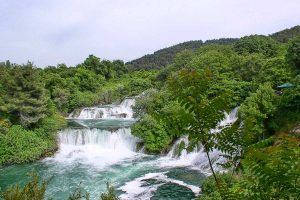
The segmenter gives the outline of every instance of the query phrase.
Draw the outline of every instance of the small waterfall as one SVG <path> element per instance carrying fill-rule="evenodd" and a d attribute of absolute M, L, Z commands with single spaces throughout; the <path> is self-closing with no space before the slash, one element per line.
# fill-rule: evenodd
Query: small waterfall
<path fill-rule="evenodd" d="M 111 131 L 98 129 L 66 129 L 59 133 L 59 139 L 61 144 L 71 145 L 76 146 L 91 145 L 89 144 L 102 146 L 104 148 L 117 151 L 121 149 L 127 149 L 131 151 L 135 150 L 136 143 L 139 141 L 136 137 L 132 136 L 129 128 L 123 128 L 115 131 Z"/>
<path fill-rule="evenodd" d="M 131 119 L 133 118 L 133 114 L 132 107 L 135 103 L 135 99 L 131 98 L 125 98 L 119 105 L 115 104 L 102 106 L 96 107 L 85 108 L 83 109 L 79 112 L 73 111 L 69 116 L 70 119 Z"/>
<path fill-rule="evenodd" d="M 131 135 L 130 128 L 123 128 L 113 131 L 97 129 L 75 129 L 69 128 L 64 130 L 59 133 L 60 148 L 58 152 L 53 159 L 60 162 L 69 163 L 76 161 L 95 166 L 100 166 L 102 167 L 116 163 L 125 159 L 134 157 L 137 153 L 136 152 L 136 145 L 139 141 L 139 139 Z"/>
<path fill-rule="evenodd" d="M 183 136 L 178 139 L 177 140 L 174 144 L 170 150 L 167 155 L 167 157 L 172 158 L 180 157 L 186 155 L 186 148 L 188 147 L 189 139 L 188 141 L 188 136 Z"/>
<path fill-rule="evenodd" d="M 233 123 L 237 120 L 238 116 L 237 114 L 238 112 L 239 107 L 234 108 L 230 113 L 225 113 L 225 116 L 223 120 L 219 123 L 219 127 L 223 127 L 227 125 L 229 125 Z"/>
<path fill-rule="evenodd" d="M 189 141 L 187 136 L 182 136 L 176 141 L 167 155 L 166 158 L 170 159 L 171 160 L 167 163 L 162 164 L 162 166 L 193 166 L 196 168 L 201 169 L 205 171 L 209 171 L 209 164 L 206 153 L 203 150 L 203 146 L 198 146 L 200 147 L 196 148 L 191 152 L 187 152 L 186 148 L 188 147 Z M 237 120 L 237 116 L 238 108 L 234 108 L 230 113 L 225 113 L 225 118 L 221 121 L 216 129 L 213 129 L 212 132 L 216 132 L 223 128 L 224 127 L 233 123 Z M 221 157 L 222 152 L 219 151 L 215 149 L 213 151 L 209 153 L 213 163 L 213 167 L 218 171 L 220 171 L 223 169 L 216 163 L 223 163 L 225 162 L 225 158 Z"/>

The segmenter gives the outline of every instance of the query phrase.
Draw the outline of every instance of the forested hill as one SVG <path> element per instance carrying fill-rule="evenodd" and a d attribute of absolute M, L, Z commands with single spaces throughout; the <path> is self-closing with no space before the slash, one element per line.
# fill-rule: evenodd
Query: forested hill
<path fill-rule="evenodd" d="M 222 38 L 220 39 L 208 40 L 205 42 L 201 41 L 203 40 L 198 40 L 185 42 L 166 48 L 157 51 L 152 54 L 148 54 L 142 57 L 132 61 L 126 63 L 126 64 L 129 68 L 130 69 L 136 70 L 143 69 L 149 70 L 150 69 L 160 69 L 166 66 L 171 63 L 176 54 L 186 49 L 194 51 L 204 45 L 211 44 L 231 44 L 238 39 L 228 38 Z"/>
<path fill-rule="evenodd" d="M 270 36 L 270 37 L 279 42 L 287 42 L 291 39 L 299 35 L 300 35 L 300 26 L 298 25 L 299 26 L 295 26 L 289 29 L 285 29 L 281 31 L 275 33 L 271 35 Z"/>
<path fill-rule="evenodd" d="M 148 54 L 140 58 L 131 61 L 126 63 L 129 69 L 135 70 L 146 69 L 144 70 L 155 69 L 160 69 L 166 66 L 172 62 L 176 54 L 186 49 L 189 50 L 194 51 L 204 45 L 215 44 L 231 44 L 238 40 L 234 38 L 222 38 L 220 39 L 208 40 L 204 42 L 202 40 L 198 40 L 185 42 L 166 48 L 157 51 L 152 54 Z M 300 34 L 300 26 L 296 26 L 291 28 L 280 31 L 270 35 L 269 36 L 273 39 L 279 42 L 286 42 L 292 38 Z"/>

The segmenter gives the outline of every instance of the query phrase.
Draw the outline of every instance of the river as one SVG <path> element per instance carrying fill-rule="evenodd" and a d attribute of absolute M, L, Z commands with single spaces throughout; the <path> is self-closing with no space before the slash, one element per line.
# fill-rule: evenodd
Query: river
<path fill-rule="evenodd" d="M 99 199 L 100 193 L 105 191 L 107 181 L 114 186 L 119 197 L 125 200 L 132 200 L 136 199 L 145 200 L 149 199 L 154 200 L 162 199 L 166 200 L 170 199 L 191 200 L 201 193 L 199 187 L 210 172 L 207 159 L 205 155 L 200 148 L 188 153 L 184 149 L 179 157 L 173 154 L 177 146 L 180 142 L 188 143 L 187 137 L 183 137 L 178 140 L 167 155 L 154 156 L 145 154 L 142 149 L 137 151 L 137 145 L 140 140 L 132 135 L 130 127 L 135 121 L 133 117 L 132 105 L 134 105 L 135 99 L 128 98 L 119 104 L 87 108 L 71 113 L 68 119 L 69 123 L 69 127 L 59 132 L 59 149 L 55 155 L 33 163 L 20 165 L 13 165 L 0 168 L 0 187 L 4 188 L 11 184 L 17 183 L 24 184 L 28 179 L 28 173 L 34 170 L 42 177 L 46 179 L 51 178 L 46 193 L 46 197 L 52 197 L 59 200 L 67 199 L 70 193 L 79 187 L 84 189 L 91 194 L 91 199 Z M 222 162 L 218 151 L 214 151 L 210 154 L 215 162 L 215 168 L 217 162 Z M 229 123 L 235 120 L 235 116 L 236 112 L 231 112 L 222 123 Z"/>

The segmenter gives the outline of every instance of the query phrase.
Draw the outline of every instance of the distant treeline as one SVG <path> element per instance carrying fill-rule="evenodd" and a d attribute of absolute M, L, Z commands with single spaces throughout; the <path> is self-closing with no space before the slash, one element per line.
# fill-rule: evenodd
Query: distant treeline
<path fill-rule="evenodd" d="M 131 61 L 126 63 L 129 69 L 134 70 L 144 69 L 147 70 L 155 69 L 159 69 L 163 68 L 172 63 L 174 59 L 176 54 L 184 50 L 189 50 L 194 51 L 205 45 L 216 44 L 225 45 L 232 44 L 239 39 L 233 38 L 222 38 L 218 39 L 208 40 L 204 42 L 202 40 L 198 40 L 185 42 L 166 48 L 156 51 L 152 54 L 149 54 L 137 59 Z M 270 35 L 270 37 L 279 42 L 286 42 L 300 34 L 300 26 L 296 26 L 291 28 L 280 31 Z"/>

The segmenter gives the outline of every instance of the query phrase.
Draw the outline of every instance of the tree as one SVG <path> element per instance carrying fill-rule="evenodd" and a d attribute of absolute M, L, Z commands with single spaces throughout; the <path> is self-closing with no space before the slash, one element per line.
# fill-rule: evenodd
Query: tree
<path fill-rule="evenodd" d="M 278 47 L 278 43 L 277 45 L 276 41 L 269 37 L 261 35 L 250 35 L 252 36 L 247 36 L 243 37 L 234 44 L 234 47 L 235 51 L 242 55 L 249 54 L 257 53 L 265 55 L 267 57 L 272 57 L 277 55 Z"/>
<path fill-rule="evenodd" d="M 104 81 L 104 77 L 100 75 L 96 75 L 93 71 L 90 71 L 86 69 L 82 68 L 77 68 L 74 79 L 75 79 L 74 82 L 79 86 L 79 90 L 83 92 L 85 91 L 89 91 L 94 92 L 100 87 L 100 83 Z"/>
<path fill-rule="evenodd" d="M 194 55 L 193 51 L 189 50 L 184 50 L 182 51 L 177 54 L 176 55 L 174 59 L 173 65 L 177 70 L 180 69 L 184 68 L 193 57 Z"/>
<path fill-rule="evenodd" d="M 242 80 L 245 81 L 253 81 L 253 79 L 259 75 L 264 66 L 266 61 L 262 54 L 253 54 L 249 55 L 233 55 L 230 60 L 231 60 L 229 64 L 231 67 L 235 77 L 237 77 Z"/>
<path fill-rule="evenodd" d="M 147 151 L 150 153 L 159 153 L 164 151 L 172 141 L 172 140 L 171 136 L 167 134 L 166 127 L 163 121 L 159 121 L 154 118 L 150 115 L 146 114 L 140 122 L 133 125 L 132 130 L 133 135 L 137 136 L 143 140 L 145 146 Z"/>
<path fill-rule="evenodd" d="M 289 47 L 287 51 L 286 58 L 287 62 L 297 70 L 297 74 L 299 72 L 300 68 L 300 36 L 298 37 L 297 37 L 293 40 L 290 43 Z"/>
<path fill-rule="evenodd" d="M 248 135 L 252 135 L 253 142 L 263 139 L 265 139 L 265 135 L 264 135 L 267 119 L 272 116 L 276 109 L 277 101 L 277 97 L 269 82 L 264 84 L 260 85 L 256 92 L 251 94 L 240 107 L 240 112 L 242 116 L 244 123 L 244 130 L 250 134 Z"/>
<path fill-rule="evenodd" d="M 93 71 L 97 74 L 102 74 L 100 75 L 106 76 L 107 72 L 108 74 L 108 70 L 107 66 L 102 64 L 100 58 L 97 57 L 93 55 L 89 55 L 88 58 L 87 57 L 83 63 L 84 66 L 89 70 Z"/>
<path fill-rule="evenodd" d="M 267 59 L 265 63 L 263 64 L 261 69 L 259 69 L 259 73 L 255 76 L 253 78 L 256 83 L 264 83 L 269 82 L 274 86 L 278 86 L 284 83 L 289 82 L 291 75 L 292 74 L 290 69 L 287 65 L 285 59 L 281 57 L 277 57 L 273 58 Z"/>
<path fill-rule="evenodd" d="M 121 60 L 115 60 L 112 62 L 113 68 L 113 69 L 118 77 L 119 77 L 124 74 L 128 72 L 128 69 L 124 62 Z"/>
<path fill-rule="evenodd" d="M 214 79 L 210 71 L 204 71 L 200 73 L 194 70 L 183 70 L 172 76 L 168 84 L 168 86 L 173 95 L 176 96 L 181 106 L 189 113 L 189 117 L 181 118 L 185 121 L 184 124 L 187 124 L 186 129 L 186 133 L 188 134 L 190 142 L 190 149 L 193 149 L 197 145 L 201 144 L 207 156 L 211 170 L 217 185 L 220 191 L 223 189 L 217 177 L 212 165 L 212 161 L 210 157 L 210 152 L 215 148 L 219 149 L 230 156 L 232 156 L 232 160 L 236 160 L 234 156 L 238 155 L 237 152 L 239 148 L 239 133 L 235 127 L 226 127 L 218 132 L 213 131 L 224 117 L 224 113 L 227 108 L 227 104 L 226 99 L 228 99 L 228 94 L 220 94 L 217 96 L 210 96 L 208 95 L 211 84 Z"/>
<path fill-rule="evenodd" d="M 40 79 L 39 72 L 33 67 L 31 63 L 27 63 L 27 65 L 21 66 L 16 66 L 11 69 L 6 77 L 3 77 L 5 83 L 7 83 L 3 85 L 3 90 L 5 91 L 5 95 L 3 97 L 5 105 L 1 107 L 1 111 L 7 112 L 11 121 L 15 123 L 19 123 L 26 127 L 36 124 L 38 121 L 46 116 L 45 113 L 47 105 L 48 97 L 46 94 L 43 83 Z"/>

